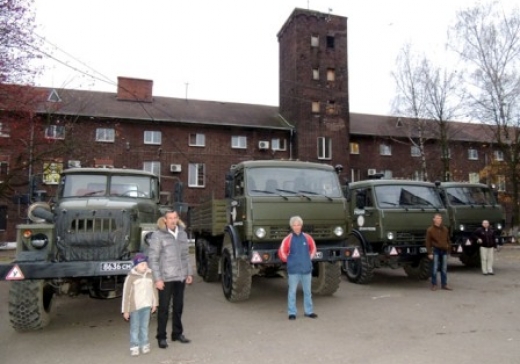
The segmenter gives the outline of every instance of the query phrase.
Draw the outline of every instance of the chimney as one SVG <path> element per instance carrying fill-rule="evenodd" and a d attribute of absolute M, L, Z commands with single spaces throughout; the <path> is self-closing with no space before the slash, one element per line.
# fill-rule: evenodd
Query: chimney
<path fill-rule="evenodd" d="M 148 80 L 125 77 L 118 77 L 117 101 L 124 101 L 153 102 L 152 98 L 153 80 Z"/>

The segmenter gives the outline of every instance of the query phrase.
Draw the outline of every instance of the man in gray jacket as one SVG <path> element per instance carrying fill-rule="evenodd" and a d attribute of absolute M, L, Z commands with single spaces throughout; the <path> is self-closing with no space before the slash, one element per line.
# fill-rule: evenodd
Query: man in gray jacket
<path fill-rule="evenodd" d="M 152 234 L 149 252 L 149 263 L 159 296 L 157 338 L 159 347 L 164 349 L 168 347 L 166 330 L 170 304 L 173 298 L 172 341 L 178 341 L 182 343 L 190 343 L 189 339 L 184 336 L 181 318 L 183 310 L 185 284 L 191 284 L 193 280 L 192 268 L 190 262 L 188 240 L 186 232 L 179 222 L 179 214 L 175 211 L 168 211 L 158 222 L 159 229 Z"/>

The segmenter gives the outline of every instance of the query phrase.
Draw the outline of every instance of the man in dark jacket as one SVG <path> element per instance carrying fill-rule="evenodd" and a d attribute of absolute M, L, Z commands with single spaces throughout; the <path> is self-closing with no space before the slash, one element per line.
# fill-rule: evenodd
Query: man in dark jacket
<path fill-rule="evenodd" d="M 483 275 L 494 275 L 493 269 L 494 253 L 494 248 L 497 247 L 495 239 L 495 234 L 493 230 L 490 226 L 488 220 L 483 220 L 482 226 L 476 229 L 474 233 L 474 238 L 479 246 L 481 261 L 481 267 Z"/>
<path fill-rule="evenodd" d="M 452 290 L 452 288 L 447 285 L 447 260 L 451 247 L 450 236 L 449 231 L 446 227 L 442 225 L 442 215 L 438 214 L 434 214 L 433 223 L 427 230 L 426 235 L 426 243 L 427 253 L 430 260 L 433 260 L 432 274 L 431 279 L 431 290 L 437 290 L 437 272 L 440 265 L 441 271 L 441 288 L 445 290 Z"/>
<path fill-rule="evenodd" d="M 181 319 L 183 307 L 185 285 L 193 282 L 192 268 L 190 262 L 188 240 L 186 232 L 179 222 L 179 214 L 175 211 L 168 211 L 158 222 L 159 229 L 152 234 L 149 251 L 149 263 L 159 296 L 157 337 L 159 348 L 168 348 L 166 327 L 168 319 L 170 302 L 173 300 L 172 332 L 171 339 L 183 343 L 191 342 L 183 334 L 183 327 Z"/>

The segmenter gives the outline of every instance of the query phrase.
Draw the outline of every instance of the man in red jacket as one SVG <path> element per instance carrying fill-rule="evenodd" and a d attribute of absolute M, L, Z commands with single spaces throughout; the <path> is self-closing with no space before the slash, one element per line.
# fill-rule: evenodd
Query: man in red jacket
<path fill-rule="evenodd" d="M 282 261 L 287 263 L 288 283 L 288 316 L 289 320 L 295 320 L 297 312 L 296 303 L 296 293 L 298 285 L 301 282 L 304 295 L 304 310 L 305 316 L 314 319 L 318 317 L 314 312 L 312 300 L 311 285 L 312 259 L 316 253 L 316 247 L 314 239 L 308 234 L 302 232 L 303 220 L 298 216 L 293 216 L 289 223 L 293 232 L 284 238 L 278 252 L 278 256 Z"/>

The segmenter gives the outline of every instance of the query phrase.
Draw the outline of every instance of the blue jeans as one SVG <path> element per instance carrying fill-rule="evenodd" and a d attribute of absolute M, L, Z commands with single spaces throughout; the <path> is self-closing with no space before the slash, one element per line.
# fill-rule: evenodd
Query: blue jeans
<path fill-rule="evenodd" d="M 130 347 L 142 347 L 149 344 L 148 334 L 149 328 L 149 324 L 151 311 L 151 307 L 145 307 L 138 310 L 134 311 L 130 313 Z"/>
<path fill-rule="evenodd" d="M 314 313 L 313 308 L 311 288 L 311 273 L 307 274 L 288 274 L 288 315 L 296 315 L 297 311 L 296 304 L 296 296 L 298 285 L 301 281 L 304 297 L 304 310 L 305 314 L 309 314 Z"/>
<path fill-rule="evenodd" d="M 431 284 L 436 286 L 437 282 L 437 272 L 440 266 L 441 283 L 442 287 L 447 285 L 447 261 L 448 255 L 446 251 L 435 248 L 433 248 L 433 262 L 432 269 Z"/>

